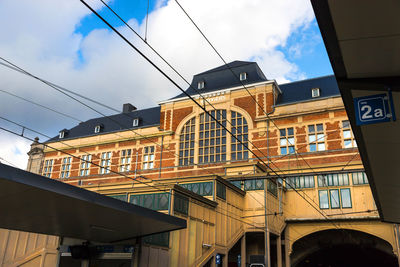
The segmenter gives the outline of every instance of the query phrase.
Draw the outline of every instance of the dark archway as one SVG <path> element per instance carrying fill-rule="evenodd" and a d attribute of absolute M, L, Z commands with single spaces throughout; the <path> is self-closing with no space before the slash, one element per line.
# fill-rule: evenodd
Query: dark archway
<path fill-rule="evenodd" d="M 364 267 L 369 266 L 386 266 L 384 267 L 398 266 L 397 258 L 393 253 L 392 246 L 386 241 L 375 236 L 363 232 L 351 230 L 326 230 L 313 233 L 298 240 L 293 244 L 291 258 L 291 266 L 300 267 L 331 267 L 360 266 Z"/>

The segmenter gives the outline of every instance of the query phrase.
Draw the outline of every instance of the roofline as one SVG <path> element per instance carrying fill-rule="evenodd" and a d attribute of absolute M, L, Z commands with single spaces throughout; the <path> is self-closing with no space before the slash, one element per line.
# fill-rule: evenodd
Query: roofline
<path fill-rule="evenodd" d="M 200 75 L 202 75 L 210 73 L 218 72 L 227 70 L 241 67 L 246 65 L 253 64 L 257 64 L 258 66 L 257 62 L 245 61 L 240 61 L 238 62 L 243 62 L 243 64 L 233 67 L 232 67 L 228 65 L 237 61 L 233 61 L 229 63 L 227 63 L 218 67 L 213 68 L 213 69 L 202 72 L 194 75 L 194 77 Z M 223 69 L 220 67 L 225 67 L 227 68 Z M 214 69 L 217 69 L 220 68 L 222 69 L 216 70 Z"/>
<path fill-rule="evenodd" d="M 281 93 L 281 88 L 280 90 L 279 86 L 275 80 L 265 80 L 267 81 L 258 82 L 250 84 L 247 84 L 239 86 L 231 87 L 223 89 L 216 90 L 214 91 L 191 95 L 192 98 L 199 98 L 201 94 L 203 97 L 207 97 L 208 95 L 213 94 L 219 92 L 219 93 L 224 92 L 228 92 L 240 89 L 242 89 L 245 87 L 250 87 L 265 84 L 275 84 Z M 186 96 L 178 98 L 172 99 L 171 99 L 158 102 L 159 105 L 168 103 L 175 102 L 183 100 L 187 100 L 189 98 Z"/>
<path fill-rule="evenodd" d="M 275 107 L 290 105 L 299 103 L 310 102 L 315 101 L 328 99 L 330 98 L 341 97 L 341 96 L 340 92 L 339 94 L 330 96 L 314 98 L 305 100 L 298 101 L 294 101 L 286 103 L 280 104 L 276 104 Z"/>
<path fill-rule="evenodd" d="M 54 143 L 59 142 L 72 140 L 80 138 L 84 138 L 102 135 L 110 134 L 114 134 L 118 132 L 129 131 L 134 131 L 138 129 L 142 129 L 147 128 L 154 127 L 158 125 L 160 125 L 160 123 L 158 123 L 156 124 L 149 125 L 138 127 L 134 127 L 122 129 L 120 129 L 112 131 L 96 133 L 74 137 L 69 138 L 67 137 L 55 140 L 51 140 L 52 138 L 44 142 L 42 143 L 45 144 Z M 57 138 L 55 137 L 57 136 L 53 137 L 53 138 Z"/>
<path fill-rule="evenodd" d="M 333 74 L 329 74 L 331 75 L 326 75 L 312 78 L 308 78 L 308 79 L 301 80 L 290 82 L 279 84 L 280 85 L 285 85 L 290 84 L 303 82 L 312 80 L 324 78 L 329 77 L 335 77 L 335 75 Z"/>

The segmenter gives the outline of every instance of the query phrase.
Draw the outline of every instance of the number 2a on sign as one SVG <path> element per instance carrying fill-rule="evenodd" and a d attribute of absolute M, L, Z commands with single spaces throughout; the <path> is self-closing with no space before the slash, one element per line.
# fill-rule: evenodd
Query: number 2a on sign
<path fill-rule="evenodd" d="M 361 119 L 363 120 L 367 120 L 377 118 L 381 118 L 385 117 L 385 113 L 384 113 L 383 109 L 379 108 L 372 110 L 372 107 L 366 103 L 365 104 L 361 102 L 361 109 L 360 107 L 361 113 Z"/>

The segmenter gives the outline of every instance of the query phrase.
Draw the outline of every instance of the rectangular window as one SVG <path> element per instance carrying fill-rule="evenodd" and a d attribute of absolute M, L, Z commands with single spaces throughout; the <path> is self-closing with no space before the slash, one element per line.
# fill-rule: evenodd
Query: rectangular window
<path fill-rule="evenodd" d="M 344 143 L 344 148 L 350 148 L 357 147 L 356 141 L 355 141 L 353 133 L 351 129 L 350 122 L 347 120 L 343 121 L 342 122 L 342 127 Z"/>
<path fill-rule="evenodd" d="M 278 193 L 276 181 L 270 180 L 268 180 L 267 183 L 267 191 L 271 193 L 272 195 L 277 196 Z"/>
<path fill-rule="evenodd" d="M 154 158 L 155 160 L 154 146 L 150 146 L 148 147 L 144 147 L 143 162 L 143 169 L 153 169 L 154 167 Z"/>
<path fill-rule="evenodd" d="M 286 183 L 289 184 L 288 189 L 295 188 L 314 188 L 315 184 L 314 180 L 314 176 L 299 176 L 297 177 L 290 177 L 286 178 Z"/>
<path fill-rule="evenodd" d="M 200 114 L 199 135 L 199 147 L 198 162 L 202 164 L 203 163 L 208 163 L 221 162 L 226 161 L 226 146 L 227 142 L 226 131 L 221 125 L 225 127 L 227 122 L 226 119 L 227 117 L 226 110 L 213 110 L 209 112 L 211 114 Z M 213 117 L 220 123 L 218 123 L 211 117 Z"/>
<path fill-rule="evenodd" d="M 147 208 L 154 210 L 168 210 L 169 208 L 169 193 L 154 193 L 156 194 L 151 194 L 131 195 L 130 198 L 130 203 Z"/>
<path fill-rule="evenodd" d="M 353 185 L 368 184 L 368 180 L 366 175 L 365 172 L 354 172 L 356 173 L 352 173 Z"/>
<path fill-rule="evenodd" d="M 290 127 L 292 128 L 280 129 L 280 149 L 281 155 L 291 154 L 295 153 L 295 145 L 294 128 Z"/>
<path fill-rule="evenodd" d="M 70 175 L 71 161 L 71 157 L 65 157 L 64 159 L 63 157 L 62 163 L 60 175 L 60 178 L 68 178 Z"/>
<path fill-rule="evenodd" d="M 182 184 L 178 184 L 182 187 L 190 191 L 202 196 L 212 196 L 213 194 L 213 182 L 204 182 L 200 183 L 196 183 Z"/>
<path fill-rule="evenodd" d="M 194 163 L 194 158 L 195 136 L 195 118 L 193 118 L 185 124 L 181 130 L 179 148 L 179 164 L 180 166 L 184 165 L 186 166 Z"/>
<path fill-rule="evenodd" d="M 120 172 L 126 172 L 130 171 L 131 159 L 131 149 L 120 150 L 120 164 L 119 168 Z"/>
<path fill-rule="evenodd" d="M 340 189 L 341 196 L 342 208 L 352 208 L 352 204 L 350 190 L 349 188 L 344 188 L 346 189 Z"/>
<path fill-rule="evenodd" d="M 223 199 L 226 200 L 226 186 L 223 184 L 219 182 L 217 182 L 216 194 L 217 196 L 218 197 Z"/>
<path fill-rule="evenodd" d="M 348 173 L 341 173 L 337 174 L 334 174 L 318 175 L 318 185 L 319 187 L 336 186 L 345 186 L 349 185 L 349 180 Z"/>
<path fill-rule="evenodd" d="M 104 152 L 101 154 L 100 167 L 100 174 L 106 174 L 110 173 L 111 163 L 111 152 Z"/>
<path fill-rule="evenodd" d="M 177 193 L 175 193 L 174 198 L 174 212 L 177 212 L 181 214 L 188 215 L 189 203 L 189 198 L 186 197 L 181 194 Z"/>
<path fill-rule="evenodd" d="M 319 201 L 320 209 L 329 209 L 329 205 L 328 192 L 327 190 L 320 190 L 319 193 Z"/>
<path fill-rule="evenodd" d="M 50 178 L 51 176 L 52 171 L 53 167 L 53 161 L 52 159 L 50 160 L 45 160 L 43 172 L 43 176 Z"/>
<path fill-rule="evenodd" d="M 143 243 L 151 245 L 159 246 L 164 247 L 169 247 L 169 232 L 165 232 L 165 233 L 154 234 L 152 235 L 146 236 L 142 238 Z"/>
<path fill-rule="evenodd" d="M 337 189 L 331 189 L 333 190 L 329 190 L 330 196 L 330 200 L 332 210 L 333 209 L 340 208 L 340 207 L 339 190 Z"/>
<path fill-rule="evenodd" d="M 342 189 L 333 189 L 329 190 L 329 197 L 328 194 L 328 190 L 319 190 L 319 201 L 320 209 L 327 209 L 332 208 L 330 209 L 345 208 L 352 208 L 350 189 L 349 188 L 346 188 Z"/>
<path fill-rule="evenodd" d="M 80 176 L 85 176 L 89 175 L 90 171 L 91 159 L 91 155 L 82 155 L 81 159 L 80 170 Z"/>
<path fill-rule="evenodd" d="M 319 151 L 323 151 L 326 149 L 325 146 L 325 137 L 323 124 L 317 124 L 313 125 L 309 125 L 308 128 L 308 133 L 309 151 L 312 152 Z"/>
<path fill-rule="evenodd" d="M 265 189 L 264 188 L 264 180 L 260 179 L 253 179 L 249 180 L 244 180 L 244 191 L 261 190 Z"/>

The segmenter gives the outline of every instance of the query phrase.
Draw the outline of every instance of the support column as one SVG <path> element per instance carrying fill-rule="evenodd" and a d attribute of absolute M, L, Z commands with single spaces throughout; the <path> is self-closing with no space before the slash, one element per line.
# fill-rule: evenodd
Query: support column
<path fill-rule="evenodd" d="M 229 262 L 228 255 L 228 251 L 222 258 L 222 267 L 228 267 L 228 260 Z"/>
<path fill-rule="evenodd" d="M 239 267 L 246 267 L 246 258 L 247 260 L 246 251 L 246 233 L 244 233 L 243 237 L 241 239 L 241 266 Z"/>
<path fill-rule="evenodd" d="M 265 247 L 266 251 L 265 253 L 266 257 L 265 261 L 266 259 L 266 267 L 270 267 L 271 266 L 270 249 L 270 233 L 268 227 L 267 230 L 265 232 L 266 237 L 265 238 L 266 242 Z"/>
<path fill-rule="evenodd" d="M 282 251 L 281 247 L 282 249 L 281 242 L 281 236 L 280 234 L 277 238 L 277 267 L 282 267 Z"/>
<path fill-rule="evenodd" d="M 286 267 L 290 267 L 290 253 L 289 255 L 290 249 L 290 242 L 288 230 L 287 228 L 285 231 L 285 263 Z"/>

